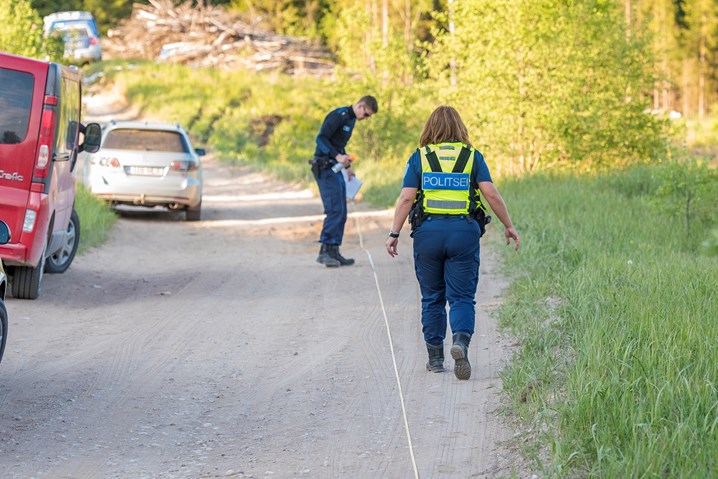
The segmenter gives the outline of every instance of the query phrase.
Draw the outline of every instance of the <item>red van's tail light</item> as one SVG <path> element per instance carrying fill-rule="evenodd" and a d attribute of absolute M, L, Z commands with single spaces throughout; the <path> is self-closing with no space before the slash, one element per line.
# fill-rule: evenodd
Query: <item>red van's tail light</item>
<path fill-rule="evenodd" d="M 89 37 L 89 43 L 92 47 L 93 46 L 98 44 L 98 39 L 94 37 Z"/>
<path fill-rule="evenodd" d="M 189 160 L 185 160 L 181 161 L 173 161 L 170 166 L 172 170 L 179 171 L 193 171 L 198 169 L 198 165 L 196 162 Z"/>
<path fill-rule="evenodd" d="M 41 144 L 39 150 L 38 157 L 36 165 L 38 169 L 46 169 L 47 165 L 49 161 L 49 145 L 45 144 Z M 43 174 L 39 174 L 39 172 L 36 172 L 36 176 L 41 176 L 39 177 L 46 176 Z"/>
<path fill-rule="evenodd" d="M 33 231 L 35 224 L 37 216 L 37 212 L 28 208 L 25 213 L 25 216 L 23 224 L 23 232 L 29 233 Z"/>
<path fill-rule="evenodd" d="M 36 167 L 34 176 L 38 178 L 44 178 L 48 172 L 48 166 L 52 153 L 52 148 L 54 140 L 54 132 L 56 116 L 54 109 L 46 107 L 48 106 L 55 106 L 59 103 L 57 97 L 47 95 L 44 99 L 45 108 L 42 115 L 39 142 L 38 154 L 36 162 Z"/>

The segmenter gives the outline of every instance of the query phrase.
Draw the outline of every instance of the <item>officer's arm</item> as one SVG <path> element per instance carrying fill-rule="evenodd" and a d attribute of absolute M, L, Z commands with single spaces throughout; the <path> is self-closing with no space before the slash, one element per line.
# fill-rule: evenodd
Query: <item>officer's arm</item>
<path fill-rule="evenodd" d="M 329 140 L 340 126 L 341 122 L 341 117 L 337 112 L 333 111 L 327 115 L 321 127 L 318 135 L 316 141 L 317 146 L 320 151 L 329 157 L 335 159 L 340 152 L 334 148 Z"/>
<path fill-rule="evenodd" d="M 402 227 L 406 220 L 416 197 L 417 188 L 404 187 L 401 191 L 400 195 L 397 201 L 394 218 L 391 229 L 395 232 L 400 232 Z"/>
<path fill-rule="evenodd" d="M 414 201 L 418 188 L 404 187 L 401 191 L 399 198 L 398 198 L 391 230 L 392 234 L 396 233 L 396 235 L 388 237 L 385 244 L 387 251 L 392 257 L 397 255 L 398 239 L 398 234 L 400 231 L 407 218 Z"/>
<path fill-rule="evenodd" d="M 513 225 L 507 208 L 501 195 L 493 183 L 489 181 L 482 181 L 477 184 L 482 194 L 483 194 L 492 210 L 503 224 L 505 227 L 506 244 L 509 244 L 511 239 L 513 239 L 515 243 L 515 249 L 518 250 L 519 246 L 519 236 Z"/>

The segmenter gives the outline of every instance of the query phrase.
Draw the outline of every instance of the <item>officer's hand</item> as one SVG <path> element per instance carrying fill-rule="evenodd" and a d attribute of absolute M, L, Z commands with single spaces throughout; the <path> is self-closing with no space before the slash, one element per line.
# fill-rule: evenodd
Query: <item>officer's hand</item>
<path fill-rule="evenodd" d="M 342 154 L 341 153 L 336 155 L 335 159 L 346 167 L 351 163 L 350 155 Z"/>
<path fill-rule="evenodd" d="M 386 242 L 385 244 L 388 254 L 393 257 L 397 255 L 398 255 L 397 249 L 398 243 L 398 238 L 389 237 Z"/>
<path fill-rule="evenodd" d="M 510 244 L 510 240 L 513 239 L 515 243 L 515 251 L 518 251 L 520 242 L 518 233 L 517 232 L 514 227 L 510 227 L 505 229 L 505 233 L 506 243 L 508 245 Z"/>

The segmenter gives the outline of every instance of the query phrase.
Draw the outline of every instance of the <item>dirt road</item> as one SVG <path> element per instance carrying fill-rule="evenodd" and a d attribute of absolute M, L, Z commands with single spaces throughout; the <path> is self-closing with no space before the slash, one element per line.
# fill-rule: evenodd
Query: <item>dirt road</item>
<path fill-rule="evenodd" d="M 330 269 L 315 263 L 321 218 L 321 202 L 310 191 L 277 182 L 243 168 L 231 168 L 208 159 L 205 163 L 204 218 L 198 223 L 185 222 L 182 215 L 153 210 L 123 212 L 106 244 L 78 258 L 65 274 L 45 277 L 41 298 L 35 301 L 8 299 L 10 338 L 0 370 L 0 478 L 191 478 L 218 477 L 287 478 L 485 478 L 509 476 L 518 459 L 501 442 L 512 437 L 497 413 L 501 383 L 497 375 L 508 355 L 506 342 L 499 338 L 488 313 L 497 306 L 504 283 L 490 243 L 484 243 L 477 308 L 477 331 L 469 353 L 474 372 L 470 381 L 458 382 L 451 371 L 439 375 L 425 372 L 426 353 L 419 325 L 419 292 L 413 273 L 410 238 L 402 235 L 399 258 L 390 259 L 383 247 L 391 212 L 357 207 L 349 220 L 343 253 L 358 260 L 356 266 Z M 528 477 L 520 468 L 517 477 Z"/>

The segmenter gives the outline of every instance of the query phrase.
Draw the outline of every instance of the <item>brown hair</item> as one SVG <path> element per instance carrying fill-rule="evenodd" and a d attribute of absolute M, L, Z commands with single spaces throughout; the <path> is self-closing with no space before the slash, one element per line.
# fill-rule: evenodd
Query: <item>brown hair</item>
<path fill-rule="evenodd" d="M 439 106 L 430 115 L 425 125 L 419 141 L 421 147 L 431 144 L 435 144 L 447 142 L 461 142 L 471 147 L 467 128 L 463 122 L 458 112 L 452 106 Z"/>
<path fill-rule="evenodd" d="M 370 95 L 366 95 L 362 97 L 361 97 L 359 101 L 356 103 L 362 103 L 371 110 L 374 114 L 378 113 L 378 103 L 375 97 Z"/>

